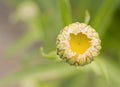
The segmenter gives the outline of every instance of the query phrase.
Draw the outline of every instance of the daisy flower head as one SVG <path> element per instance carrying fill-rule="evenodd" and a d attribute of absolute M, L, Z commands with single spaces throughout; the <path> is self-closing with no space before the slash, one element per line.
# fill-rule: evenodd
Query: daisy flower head
<path fill-rule="evenodd" d="M 56 42 L 57 48 L 57 55 L 61 56 L 59 57 L 61 58 L 67 62 L 72 65 L 81 66 L 85 65 L 92 62 L 97 55 L 99 54 L 99 50 L 101 49 L 101 41 L 99 37 L 97 32 L 90 26 L 83 23 L 75 22 L 77 23 L 74 23 L 70 24 L 63 29 L 61 31 L 57 38 Z"/>

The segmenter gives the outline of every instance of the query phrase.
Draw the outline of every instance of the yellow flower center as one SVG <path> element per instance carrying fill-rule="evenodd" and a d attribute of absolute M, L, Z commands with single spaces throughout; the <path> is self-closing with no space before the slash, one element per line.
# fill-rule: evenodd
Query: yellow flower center
<path fill-rule="evenodd" d="M 76 55 L 83 54 L 90 46 L 90 40 L 92 40 L 88 38 L 85 34 L 79 33 L 76 35 L 74 34 L 70 34 L 70 41 L 69 42 L 72 52 L 76 52 L 78 54 Z"/>

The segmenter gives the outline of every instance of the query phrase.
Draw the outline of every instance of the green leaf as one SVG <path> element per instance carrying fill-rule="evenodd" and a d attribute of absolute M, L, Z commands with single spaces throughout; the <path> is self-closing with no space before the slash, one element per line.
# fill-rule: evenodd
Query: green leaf
<path fill-rule="evenodd" d="M 91 24 L 96 30 L 97 32 L 98 30 L 98 34 L 99 33 L 101 37 L 103 37 L 110 22 L 113 15 L 115 11 L 116 3 L 118 3 L 119 0 L 105 0 L 101 6 L 99 10 L 98 8 L 98 11 L 94 17 L 91 22 Z"/>
<path fill-rule="evenodd" d="M 9 75 L 5 77 L 0 79 L 0 86 L 3 87 L 5 85 L 14 83 L 19 81 L 28 76 L 39 76 L 39 77 L 41 81 L 52 80 L 60 78 L 64 78 L 71 75 L 72 74 L 78 73 L 78 72 L 82 70 L 80 68 L 79 71 L 76 67 L 72 67 L 69 65 L 64 64 L 61 62 L 54 62 L 50 63 L 49 64 L 47 63 L 42 64 L 32 67 L 23 69 L 14 73 L 12 73 Z"/>
<path fill-rule="evenodd" d="M 63 22 L 63 26 L 65 26 L 71 23 L 72 21 L 71 17 L 72 19 L 71 14 L 71 9 L 69 0 L 59 0 L 60 11 L 62 22 Z"/>

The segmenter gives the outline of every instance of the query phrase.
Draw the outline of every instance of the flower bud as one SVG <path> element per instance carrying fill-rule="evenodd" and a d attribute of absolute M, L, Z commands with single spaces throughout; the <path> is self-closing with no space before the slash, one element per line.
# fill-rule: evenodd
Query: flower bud
<path fill-rule="evenodd" d="M 82 66 L 92 62 L 97 55 L 99 54 L 99 50 L 101 49 L 101 39 L 100 41 L 99 36 L 97 32 L 90 26 L 83 23 L 75 22 L 77 23 L 73 23 L 67 26 L 62 30 L 61 31 L 57 38 L 56 42 L 57 48 L 57 53 L 60 57 L 61 58 L 65 60 L 67 62 L 72 65 L 78 66 Z"/>

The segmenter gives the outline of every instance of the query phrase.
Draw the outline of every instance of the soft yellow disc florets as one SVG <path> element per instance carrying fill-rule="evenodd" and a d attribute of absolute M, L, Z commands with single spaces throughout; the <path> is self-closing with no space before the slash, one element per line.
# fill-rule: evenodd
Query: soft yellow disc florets
<path fill-rule="evenodd" d="M 90 47 L 90 39 L 85 35 L 81 33 L 76 34 L 78 35 L 70 34 L 70 38 L 69 42 L 71 49 L 72 52 L 76 52 L 77 55 L 82 54 Z"/>
<path fill-rule="evenodd" d="M 99 51 L 101 48 L 100 44 L 101 42 L 99 38 L 98 33 L 91 27 L 90 26 L 83 23 L 76 22 L 76 23 L 71 24 L 65 27 L 60 33 L 57 38 L 56 45 L 57 43 L 57 53 L 60 57 L 61 58 L 67 61 L 69 64 L 74 65 L 84 65 L 91 62 L 94 58 L 95 57 L 98 55 Z"/>

